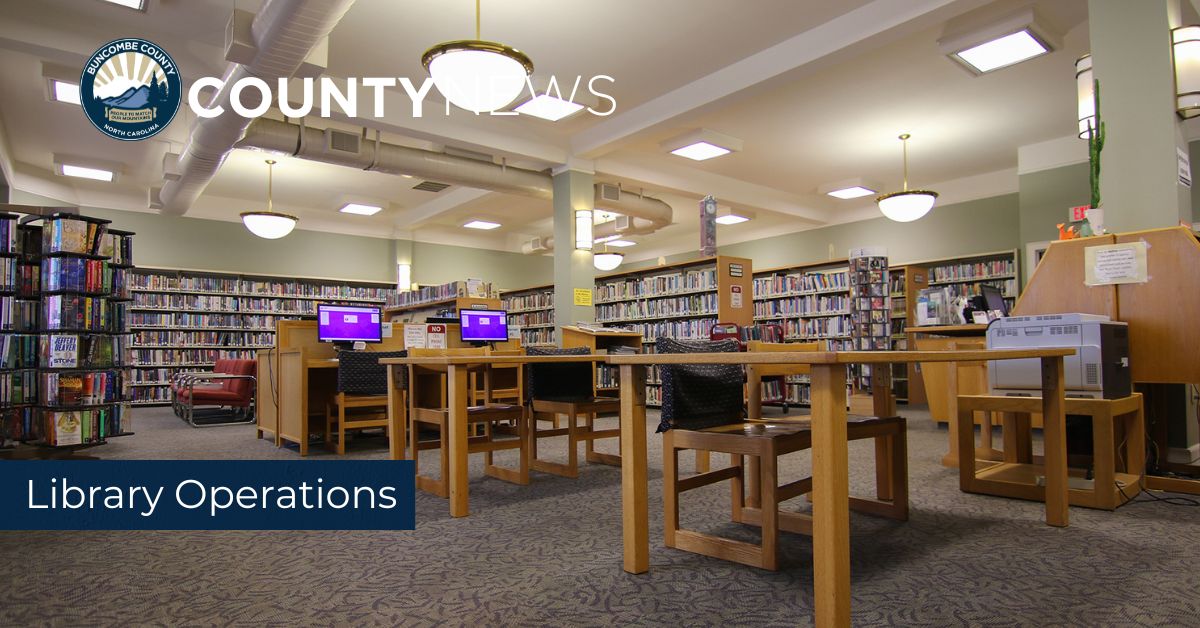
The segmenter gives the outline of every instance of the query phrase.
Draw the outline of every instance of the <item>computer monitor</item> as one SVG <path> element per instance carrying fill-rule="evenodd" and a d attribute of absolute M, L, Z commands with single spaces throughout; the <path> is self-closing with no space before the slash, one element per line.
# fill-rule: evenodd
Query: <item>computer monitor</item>
<path fill-rule="evenodd" d="M 382 342 L 382 315 L 381 308 L 377 306 L 365 306 L 317 304 L 318 338 L 323 342 L 347 343 L 362 342 Z"/>
<path fill-rule="evenodd" d="M 459 313 L 459 317 L 461 340 L 465 343 L 475 343 L 498 342 L 506 341 L 508 337 L 507 312 L 496 310 L 485 310 L 463 309 Z"/>
<path fill-rule="evenodd" d="M 997 287 L 986 284 L 981 284 L 981 293 L 985 300 L 988 311 L 999 311 L 1003 317 L 1009 315 L 1007 303 L 1004 299 L 1002 291 Z"/>

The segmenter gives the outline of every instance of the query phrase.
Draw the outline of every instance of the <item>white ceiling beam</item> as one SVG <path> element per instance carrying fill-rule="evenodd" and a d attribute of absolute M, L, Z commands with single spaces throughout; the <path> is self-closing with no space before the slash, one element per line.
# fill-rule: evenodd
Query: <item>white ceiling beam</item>
<path fill-rule="evenodd" d="M 571 141 L 572 154 L 594 159 L 618 148 L 636 134 L 658 126 L 739 93 L 746 98 L 745 90 L 844 50 L 897 27 L 919 20 L 921 27 L 947 16 L 930 14 L 951 8 L 957 14 L 985 4 L 987 0 L 876 0 L 725 67 L 709 75 L 611 117 L 575 135 Z"/>
<path fill-rule="evenodd" d="M 403 231 L 410 231 L 418 228 L 439 216 L 468 203 L 492 193 L 491 191 L 467 187 L 460 187 L 439 194 L 434 199 L 419 205 L 403 210 L 394 225 L 395 229 Z"/>
<path fill-rule="evenodd" d="M 813 224 L 821 224 L 828 221 L 829 214 L 824 210 L 807 205 L 800 197 L 780 190 L 709 172 L 683 164 L 665 164 L 648 156 L 624 154 L 618 157 L 600 159 L 595 162 L 596 172 L 619 179 L 640 181 L 652 187 L 668 189 L 687 196 L 700 196 L 711 194 L 723 204 L 771 211 L 795 217 Z"/>

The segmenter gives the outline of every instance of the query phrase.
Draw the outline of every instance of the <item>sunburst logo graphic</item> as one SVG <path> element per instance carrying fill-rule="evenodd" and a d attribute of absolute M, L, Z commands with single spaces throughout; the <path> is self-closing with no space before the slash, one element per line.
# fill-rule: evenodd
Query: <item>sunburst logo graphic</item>
<path fill-rule="evenodd" d="M 97 129 L 114 139 L 130 141 L 146 139 L 162 131 L 177 113 L 181 100 L 181 83 L 177 67 L 169 55 L 152 42 L 134 38 L 111 41 L 97 50 L 85 65 L 81 80 L 81 98 L 84 111 L 88 118 Z"/>

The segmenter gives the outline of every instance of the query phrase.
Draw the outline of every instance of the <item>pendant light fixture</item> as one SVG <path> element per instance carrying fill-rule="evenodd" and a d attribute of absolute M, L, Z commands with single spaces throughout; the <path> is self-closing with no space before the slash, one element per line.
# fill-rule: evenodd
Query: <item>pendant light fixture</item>
<path fill-rule="evenodd" d="M 480 0 L 476 0 L 476 37 L 472 40 L 459 40 L 444 42 L 429 49 L 422 55 L 422 63 L 441 94 L 451 103 L 461 108 L 478 114 L 499 110 L 510 104 L 522 93 L 534 68 L 532 61 L 523 53 L 509 46 L 481 39 L 480 18 Z"/>
<path fill-rule="evenodd" d="M 933 206 L 938 196 L 937 192 L 926 190 L 909 190 L 907 180 L 907 142 L 911 135 L 906 133 L 899 136 L 903 147 L 903 191 L 880 195 L 876 199 L 880 211 L 889 219 L 899 222 L 909 222 L 919 219 L 928 213 Z"/>
<path fill-rule="evenodd" d="M 596 269 L 603 271 L 610 271 L 614 270 L 622 263 L 624 255 L 623 253 L 609 251 L 605 244 L 605 251 L 593 254 L 593 264 Z"/>
<path fill-rule="evenodd" d="M 259 237 L 266 239 L 279 239 L 289 234 L 294 228 L 298 221 L 298 217 L 273 211 L 273 167 L 277 162 L 273 160 L 265 160 L 268 167 L 268 203 L 266 211 L 258 211 L 244 212 L 240 214 L 243 223 L 250 232 Z"/>

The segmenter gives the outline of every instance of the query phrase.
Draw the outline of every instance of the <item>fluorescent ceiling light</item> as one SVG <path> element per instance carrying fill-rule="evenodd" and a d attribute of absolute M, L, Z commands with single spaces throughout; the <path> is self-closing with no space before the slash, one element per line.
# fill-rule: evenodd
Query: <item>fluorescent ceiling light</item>
<path fill-rule="evenodd" d="M 145 10 L 145 4 L 146 0 L 103 0 L 103 1 L 125 7 L 141 11 Z"/>
<path fill-rule="evenodd" d="M 851 187 L 838 189 L 827 192 L 826 194 L 840 199 L 851 199 L 874 195 L 878 191 L 859 186 L 853 186 Z"/>
<path fill-rule="evenodd" d="M 51 93 L 53 100 L 77 105 L 81 105 L 80 92 L 79 86 L 77 84 L 51 79 Z"/>
<path fill-rule="evenodd" d="M 1039 41 L 1026 29 L 959 52 L 955 56 L 979 72 L 984 73 L 1012 65 L 1047 53 L 1051 50 Z"/>
<path fill-rule="evenodd" d="M 733 137 L 705 129 L 697 129 L 660 143 L 660 147 L 676 155 L 699 161 L 715 158 L 742 149 L 742 141 Z"/>
<path fill-rule="evenodd" d="M 597 243 L 605 243 L 613 241 L 619 239 L 621 236 L 618 234 L 612 234 L 614 235 L 603 236 L 595 239 L 594 242 Z"/>
<path fill-rule="evenodd" d="M 715 222 L 722 225 L 730 225 L 737 224 L 749 221 L 754 217 L 753 213 L 743 210 L 735 210 L 731 208 L 718 206 Z"/>
<path fill-rule="evenodd" d="M 630 247 L 636 245 L 636 243 L 632 241 L 624 240 L 617 239 L 606 242 L 608 246 L 624 248 L 622 247 Z"/>
<path fill-rule="evenodd" d="M 112 171 L 67 164 L 61 164 L 60 169 L 61 174 L 67 176 L 90 179 L 108 182 L 114 181 L 114 174 Z"/>
<path fill-rule="evenodd" d="M 466 228 L 484 230 L 489 230 L 496 229 L 502 225 L 499 223 L 482 220 L 473 220 L 463 225 Z"/>
<path fill-rule="evenodd" d="M 540 94 L 518 106 L 514 110 L 520 113 L 551 121 L 558 121 L 585 109 L 583 105 L 544 94 Z"/>
<path fill-rule="evenodd" d="M 342 213 L 370 216 L 380 212 L 383 207 L 357 203 L 347 203 L 338 211 Z"/>

